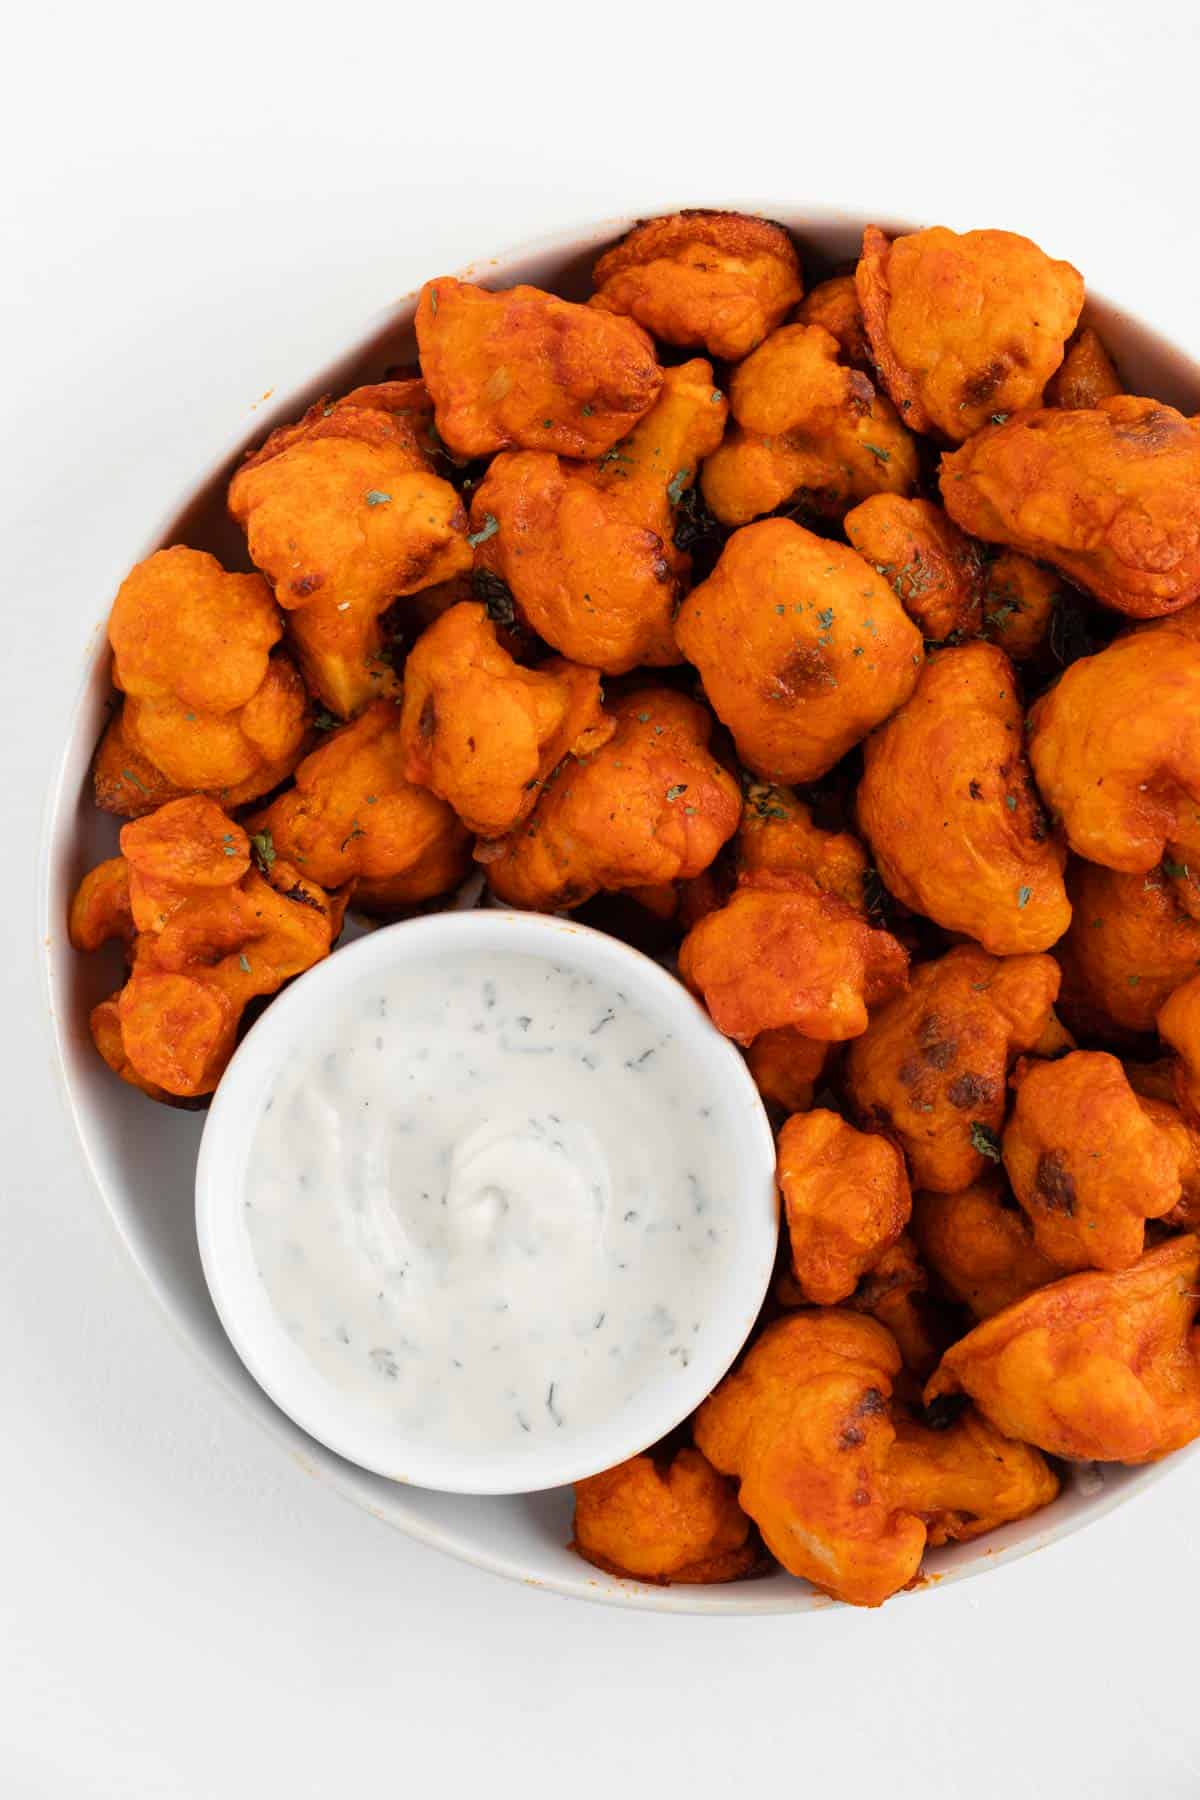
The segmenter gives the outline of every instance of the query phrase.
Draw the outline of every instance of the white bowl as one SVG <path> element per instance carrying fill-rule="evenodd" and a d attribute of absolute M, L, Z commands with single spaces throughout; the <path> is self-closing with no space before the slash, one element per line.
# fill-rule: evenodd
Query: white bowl
<path fill-rule="evenodd" d="M 92 806 L 88 767 L 107 714 L 111 688 L 102 619 L 79 622 L 85 665 L 72 733 L 49 798 L 40 874 L 40 937 L 56 1043 L 68 1103 L 90 1171 L 132 1258 L 177 1330 L 209 1369 L 303 1466 L 378 1517 L 423 1542 L 488 1570 L 572 1596 L 671 1612 L 739 1614 L 813 1611 L 835 1603 L 780 1571 L 758 1581 L 711 1587 L 656 1587 L 606 1576 L 570 1552 L 571 1491 L 498 1498 L 447 1494 L 396 1484 L 347 1462 L 306 1434 L 272 1403 L 238 1359 L 210 1301 L 196 1243 L 192 1189 L 203 1116 L 155 1105 L 113 1077 L 94 1052 L 87 1026 L 88 1010 L 120 980 L 120 956 L 78 957 L 66 941 L 66 914 L 72 891 L 85 870 L 116 847 L 116 825 Z M 1073 1471 L 1052 1507 L 974 1542 L 931 1552 L 925 1563 L 930 1587 L 978 1573 L 1044 1546 L 1090 1522 L 1168 1473 L 1188 1451 L 1142 1470 L 1095 1466 Z M 1100 328 L 1133 391 L 1155 394 L 1190 414 L 1200 411 L 1200 364 L 1153 329 L 1110 304 L 1091 297 L 1084 316 Z M 594 257 L 635 223 L 631 216 L 580 227 L 472 265 L 459 275 L 493 285 L 530 282 L 581 298 Z M 388 313 L 348 330 L 344 356 L 263 414 L 250 442 L 291 419 L 322 393 L 379 377 L 384 367 L 413 357 L 413 296 Z M 199 476 L 167 527 L 128 547 L 130 565 L 165 543 L 183 541 L 211 551 L 233 566 L 245 566 L 245 545 L 224 511 L 224 488 L 248 441 L 240 432 L 219 467 Z M 912 230 L 913 221 L 756 201 L 742 207 L 787 225 L 799 242 L 807 273 L 855 257 L 866 222 L 894 231 Z"/>
<path fill-rule="evenodd" d="M 650 958 L 613 937 L 561 918 L 499 909 L 439 912 L 386 927 L 340 950 L 299 979 L 262 1014 L 244 1038 L 221 1081 L 205 1123 L 196 1177 L 196 1225 L 203 1268 L 217 1311 L 244 1364 L 280 1408 L 326 1447 L 376 1474 L 449 1493 L 509 1495 L 558 1487 L 609 1468 L 665 1437 L 695 1410 L 732 1364 L 755 1323 L 773 1273 L 779 1229 L 774 1140 L 760 1096 L 744 1060 L 677 979 Z M 524 1437 L 508 1449 L 470 1451 L 401 1432 L 379 1405 L 348 1398 L 291 1339 L 257 1270 L 258 1257 L 245 1221 L 249 1151 L 269 1098 L 300 1043 L 318 1058 L 328 1046 L 328 1024 L 358 997 L 361 1005 L 388 979 L 402 1006 L 406 974 L 448 970 L 468 955 L 501 969 L 515 956 L 595 979 L 607 995 L 616 988 L 688 1056 L 688 1101 L 707 1110 L 727 1171 L 711 1182 L 715 1264 L 721 1287 L 683 1361 L 662 1359 L 661 1376 L 644 1382 L 629 1402 L 592 1424 Z M 671 1268 L 682 1270 L 681 1256 L 671 1253 Z"/>

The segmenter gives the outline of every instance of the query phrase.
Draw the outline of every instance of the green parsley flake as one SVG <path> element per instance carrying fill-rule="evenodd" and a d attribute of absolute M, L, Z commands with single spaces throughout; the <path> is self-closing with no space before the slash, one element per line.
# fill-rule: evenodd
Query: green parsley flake
<path fill-rule="evenodd" d="M 880 462 L 885 463 L 889 462 L 891 455 L 890 451 L 879 447 L 869 442 L 865 442 L 864 447 L 872 453 Z"/>
<path fill-rule="evenodd" d="M 666 798 L 668 802 L 673 802 L 687 791 L 687 784 L 676 784 L 667 789 Z"/>
<path fill-rule="evenodd" d="M 999 1140 L 995 1132 L 982 1121 L 974 1120 L 971 1125 L 970 1140 L 973 1148 L 981 1155 L 998 1164 L 1001 1160 L 1001 1152 Z"/>
<path fill-rule="evenodd" d="M 130 783 L 145 793 L 149 791 L 146 786 L 133 771 L 126 769 L 121 771 L 122 779 Z"/>
<path fill-rule="evenodd" d="M 994 425 L 1001 425 L 1007 421 L 1010 415 L 1006 412 L 999 412 L 991 415 L 990 422 Z"/>
<path fill-rule="evenodd" d="M 268 830 L 250 835 L 250 844 L 256 860 L 264 873 L 268 873 L 276 859 L 276 852 L 271 834 Z"/>
<path fill-rule="evenodd" d="M 392 498 L 390 494 L 384 491 L 376 489 L 371 489 L 366 492 L 365 498 L 368 506 L 373 507 L 390 503 Z"/>
<path fill-rule="evenodd" d="M 314 728 L 323 732 L 330 731 L 336 728 L 339 723 L 338 719 L 327 710 L 322 709 L 315 716 L 313 720 Z"/>
<path fill-rule="evenodd" d="M 817 613 L 818 622 L 822 628 L 827 630 L 832 626 L 834 619 L 834 612 L 832 608 L 825 608 Z"/>
<path fill-rule="evenodd" d="M 468 535 L 467 544 L 473 548 L 485 542 L 498 533 L 499 525 L 495 516 L 490 513 L 485 513 L 483 526 L 479 531 Z"/>
<path fill-rule="evenodd" d="M 1017 807 L 1017 800 L 1016 796 L 1010 794 L 1005 797 L 1005 802 L 1006 806 L 1009 811 L 1015 811 Z"/>
<path fill-rule="evenodd" d="M 432 314 L 436 316 L 438 309 L 438 290 L 435 286 L 430 289 L 430 305 Z"/>
<path fill-rule="evenodd" d="M 1024 908 L 1031 897 L 1032 889 L 1027 886 L 1023 886 L 1018 890 L 1017 903 L 1019 908 Z"/>
<path fill-rule="evenodd" d="M 673 506 L 678 505 L 691 474 L 690 468 L 682 468 L 677 470 L 667 487 L 667 496 L 669 503 Z"/>
<path fill-rule="evenodd" d="M 251 973 L 251 965 L 244 953 L 240 953 L 238 958 L 240 970 L 247 974 Z"/>

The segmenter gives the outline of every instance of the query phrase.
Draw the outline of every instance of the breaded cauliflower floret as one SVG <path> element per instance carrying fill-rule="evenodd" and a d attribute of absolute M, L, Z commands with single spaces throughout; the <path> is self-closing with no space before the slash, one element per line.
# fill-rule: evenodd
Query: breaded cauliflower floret
<path fill-rule="evenodd" d="M 93 775 L 97 805 L 126 817 L 137 817 L 183 792 L 207 791 L 232 808 L 269 791 L 292 772 L 309 728 L 309 702 L 299 675 L 287 655 L 271 653 L 283 635 L 283 618 L 262 576 L 226 572 L 213 556 L 178 545 L 157 552 L 134 568 L 121 585 L 109 619 L 114 683 L 126 696 L 98 749 Z"/>
<path fill-rule="evenodd" d="M 120 992 L 94 1010 L 91 1023 L 98 1050 L 121 1077 L 159 1099 L 190 1098 L 212 1092 L 232 1053 L 243 1010 L 251 999 L 274 993 L 286 981 L 327 955 L 341 922 L 341 904 L 284 859 L 264 855 L 255 866 L 249 836 L 208 797 L 194 796 L 175 801 L 121 829 L 122 858 L 109 860 L 84 879 L 73 903 L 70 926 L 73 945 L 87 951 L 113 935 L 128 944 L 132 971 Z"/>
<path fill-rule="evenodd" d="M 484 837 L 504 836 L 534 808 L 542 784 L 567 754 L 587 755 L 609 739 L 616 725 L 604 712 L 598 671 L 555 658 L 534 669 L 519 666 L 504 648 L 483 605 L 467 602 L 452 607 L 423 633 L 406 659 L 401 737 L 407 779 L 430 789 L 451 805 L 469 829 Z"/>
<path fill-rule="evenodd" d="M 1001 1432 L 1071 1461 L 1154 1462 L 1200 1435 L 1200 1364 L 1194 1321 L 1200 1294 L 1200 1241 L 1191 1234 L 1170 1239 L 1121 1272 L 1089 1271 L 1053 1282 L 982 1323 L 949 1349 L 926 1390 L 927 1399 L 964 1391 Z"/>
<path fill-rule="evenodd" d="M 415 320 L 422 374 L 434 404 L 438 432 L 453 454 L 470 458 L 508 449 L 540 450 L 568 457 L 594 459 L 609 451 L 655 402 L 663 379 L 649 336 L 634 321 L 570 302 L 528 285 L 494 291 L 442 276 L 421 289 Z"/>
<path fill-rule="evenodd" d="M 904 423 L 919 433 L 935 431 L 955 443 L 968 438 L 995 417 L 1040 404 L 1046 382 L 1059 366 L 1083 304 L 1084 280 L 1069 263 L 1053 260 L 1028 238 L 1002 230 L 977 230 L 961 234 L 936 226 L 890 240 L 874 226 L 866 229 L 857 274 L 858 293 L 875 363 Z"/>
<path fill-rule="evenodd" d="M 332 733 L 297 769 L 295 785 L 249 822 L 250 831 L 266 834 L 275 852 L 329 889 L 353 883 L 354 904 L 359 911 L 386 911 L 432 899 L 459 884 L 471 866 L 471 847 L 468 832 L 445 801 L 408 779 L 399 708 L 391 700 L 372 702 L 355 720 Z"/>
<path fill-rule="evenodd" d="M 954 454 L 943 458 L 939 480 L 943 502 L 952 519 L 966 532 L 1050 563 L 1106 605 L 1135 618 L 1154 618 L 1176 611 L 1200 597 L 1200 431 L 1176 409 L 1151 399 L 1122 395 L 1084 411 L 1045 409 L 1021 413 L 979 432 Z"/>
<path fill-rule="evenodd" d="M 960 946 L 912 970 L 909 989 L 875 1013 L 866 1032 L 849 1047 L 844 1070 L 845 1090 L 861 1125 L 894 1137 L 905 1153 L 914 1187 L 952 1194 L 977 1181 L 987 1166 L 1000 1158 L 999 1132 L 1005 1116 L 1007 1072 L 1019 1054 L 1031 1052 L 1048 1025 L 1059 986 L 1059 968 L 1048 954 L 994 958 L 973 946 Z"/>
<path fill-rule="evenodd" d="M 739 1579 L 753 1572 L 761 1557 L 751 1538 L 752 1524 L 737 1502 L 732 1482 L 715 1471 L 697 1450 L 683 1447 L 667 1464 L 646 1453 L 575 1484 L 574 1548 L 583 1558 L 612 1574 L 660 1584 L 707 1584 Z"/>
<path fill-rule="evenodd" d="M 657 403 L 609 455 L 594 463 L 568 462 L 544 451 L 521 451 L 496 456 L 473 498 L 471 520 L 478 569 L 507 584 L 526 623 L 553 647 L 573 661 L 617 675 L 642 665 L 661 666 L 682 660 L 673 632 L 673 614 L 690 575 L 691 557 L 674 546 L 674 511 L 694 480 L 701 459 L 720 441 L 727 408 L 706 360 L 695 359 L 666 371 Z"/>
<path fill-rule="evenodd" d="M 629 315 L 663 343 L 694 348 L 730 362 L 746 357 L 802 296 L 799 260 L 785 229 L 765 220 L 737 213 L 691 210 L 643 221 L 598 260 L 594 272 L 596 291 L 590 304 L 607 312 Z"/>
<path fill-rule="evenodd" d="M 395 678 L 383 657 L 382 615 L 396 599 L 449 579 L 471 566 L 466 514 L 455 488 L 435 472 L 422 440 L 428 433 L 420 407 L 395 407 L 397 383 L 384 383 L 376 391 L 378 404 L 370 406 L 371 390 L 360 390 L 338 404 L 318 403 L 297 424 L 277 430 L 239 469 L 229 488 L 229 510 L 246 531 L 251 559 L 273 585 L 277 601 L 289 613 L 289 636 L 309 686 L 332 712 L 346 718 L 392 687 Z"/>
<path fill-rule="evenodd" d="M 680 650 L 699 671 L 712 706 L 733 736 L 742 762 L 763 780 L 790 783 L 816 780 L 908 698 L 916 684 L 924 653 L 921 637 L 887 584 L 853 549 L 818 537 L 792 521 L 777 519 L 745 527 L 731 536 L 712 575 L 686 598 L 675 625 Z"/>
<path fill-rule="evenodd" d="M 885 396 L 877 393 L 868 375 L 841 362 L 838 341 L 820 325 L 791 324 L 778 328 L 734 371 L 729 390 L 734 425 L 725 441 L 705 462 L 701 483 L 703 496 L 716 519 L 736 527 L 789 503 L 801 504 L 818 514 L 837 518 L 857 502 L 878 492 L 909 493 L 918 475 L 916 445 Z"/>
<path fill-rule="evenodd" d="M 865 766 L 857 797 L 857 819 L 870 845 L 884 884 L 899 901 L 950 931 L 971 936 L 994 955 L 1045 951 L 1065 933 L 1072 915 L 1063 880 L 1065 849 L 1053 835 L 1033 784 L 1023 746 L 1024 715 L 1011 662 L 997 647 L 978 641 L 939 651 L 926 662 L 912 697 L 865 743 Z"/>
<path fill-rule="evenodd" d="M 641 688 L 622 696 L 611 709 L 617 728 L 610 740 L 584 759 L 569 759 L 544 786 L 535 809 L 510 837 L 480 850 L 494 894 L 508 904 L 534 910 L 576 907 L 600 891 L 655 887 L 703 872 L 736 829 L 742 808 L 737 782 L 708 750 L 712 719 L 702 706 L 671 689 Z"/>

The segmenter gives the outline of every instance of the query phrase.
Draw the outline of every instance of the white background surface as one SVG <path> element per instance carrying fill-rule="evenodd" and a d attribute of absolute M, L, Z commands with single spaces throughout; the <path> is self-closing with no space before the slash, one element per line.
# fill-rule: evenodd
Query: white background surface
<path fill-rule="evenodd" d="M 1087 1533 L 997 1574 L 862 1615 L 845 1610 L 744 1622 L 655 1617 L 574 1605 L 489 1578 L 423 1550 L 314 1485 L 209 1383 L 141 1290 L 84 1176 L 56 1097 L 33 944 L 33 870 L 43 797 L 89 632 L 129 563 L 186 483 L 247 420 L 256 397 L 323 363 L 355 326 L 428 275 L 574 220 L 683 204 L 807 202 L 1023 231 L 1200 352 L 1200 256 L 1194 227 L 1196 30 L 1184 5 L 875 5 L 788 10 L 770 27 L 765 7 L 384 7 L 61 5 L 46 1 L 9 35 L 0 135 L 0 304 L 4 311 L 2 760 L 5 915 L 0 1062 L 0 1793 L 7 1800 L 116 1796 L 202 1800 L 435 1792 L 531 1795 L 775 1790 L 893 1797 L 1194 1795 L 1200 1787 L 1195 1640 L 1200 1459 Z"/>

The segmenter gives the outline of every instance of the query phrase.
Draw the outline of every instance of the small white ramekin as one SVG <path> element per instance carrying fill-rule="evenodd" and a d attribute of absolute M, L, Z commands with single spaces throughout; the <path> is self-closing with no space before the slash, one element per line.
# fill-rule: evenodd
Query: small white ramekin
<path fill-rule="evenodd" d="M 221 1322 L 243 1363 L 274 1403 L 311 1436 L 351 1462 L 393 1480 L 454 1493 L 495 1494 L 542 1491 L 612 1466 L 663 1437 L 698 1405 L 727 1371 L 753 1326 L 772 1274 L 778 1230 L 774 1143 L 760 1098 L 743 1060 L 674 976 L 619 940 L 560 918 L 489 909 L 434 914 L 383 928 L 349 945 L 295 981 L 252 1026 L 222 1078 L 205 1125 L 196 1175 L 196 1222 L 203 1270 Z M 678 1038 L 688 1055 L 696 1105 L 707 1105 L 733 1153 L 739 1192 L 729 1200 L 718 1299 L 703 1322 L 683 1378 L 674 1363 L 667 1380 L 651 1382 L 614 1417 L 524 1442 L 512 1452 L 460 1451 L 405 1439 L 394 1422 L 348 1403 L 291 1342 L 258 1274 L 243 1207 L 249 1149 L 275 1078 L 333 1004 L 386 974 L 403 989 L 404 972 L 482 952 L 501 967 L 508 956 L 539 956 L 621 987 Z"/>

